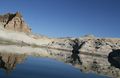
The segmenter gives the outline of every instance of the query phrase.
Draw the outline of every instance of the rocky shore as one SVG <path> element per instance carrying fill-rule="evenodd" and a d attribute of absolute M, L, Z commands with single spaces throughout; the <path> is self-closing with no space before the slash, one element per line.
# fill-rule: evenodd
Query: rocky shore
<path fill-rule="evenodd" d="M 105 75 L 115 78 L 119 78 L 120 76 L 120 69 L 112 64 L 111 59 L 108 58 L 113 51 L 114 50 L 119 50 L 120 48 L 120 38 L 99 38 L 92 35 L 88 35 L 77 38 L 51 38 L 41 35 L 39 35 L 33 34 L 30 28 L 25 22 L 23 19 L 23 16 L 18 12 L 14 13 L 8 13 L 4 15 L 0 15 L 0 52 L 14 53 L 31 55 L 48 57 L 53 58 L 57 60 L 59 60 L 74 66 L 84 72 L 93 72 L 98 74 Z M 114 57 L 115 61 L 120 62 L 120 55 L 116 57 L 118 58 Z M 75 48 L 76 44 L 79 49 L 76 50 Z M 109 57 L 113 60 L 114 62 L 113 57 Z M 77 51 L 79 53 L 73 53 Z M 117 51 L 117 53 L 120 53 L 120 51 Z"/>

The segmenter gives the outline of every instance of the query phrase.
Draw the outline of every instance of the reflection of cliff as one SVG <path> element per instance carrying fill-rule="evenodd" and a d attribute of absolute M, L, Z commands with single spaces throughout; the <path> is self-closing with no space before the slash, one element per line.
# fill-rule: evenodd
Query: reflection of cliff
<path fill-rule="evenodd" d="M 101 56 L 93 54 L 81 53 L 80 51 L 80 54 L 74 56 L 78 56 L 77 57 L 79 56 L 82 63 L 81 65 L 78 60 L 75 60 L 75 62 L 74 62 L 74 58 L 71 58 L 72 54 L 73 56 L 72 52 L 63 51 L 57 50 L 50 50 L 49 48 L 48 53 L 50 53 L 51 57 L 52 58 L 62 61 L 68 64 L 72 65 L 77 68 L 80 69 L 81 72 L 86 73 L 95 73 L 99 75 L 104 75 L 114 78 L 120 78 L 120 69 L 116 68 L 113 66 L 111 66 L 111 64 L 108 60 L 108 56 Z"/>
<path fill-rule="evenodd" d="M 119 78 L 120 76 L 120 69 L 113 67 L 115 66 L 111 66 L 111 64 L 110 64 L 107 57 L 105 57 L 105 58 L 92 55 L 88 55 L 82 54 L 80 56 L 82 61 L 82 65 L 79 64 L 73 65 L 78 68 L 83 72 L 85 72 L 89 73 L 90 72 L 98 74 L 103 75 L 109 76 L 115 78 Z"/>
<path fill-rule="evenodd" d="M 49 54 L 49 57 L 53 58 L 57 60 L 62 61 L 68 64 L 72 65 L 77 68 L 81 70 L 82 72 L 87 73 L 95 73 L 99 75 L 104 75 L 114 78 L 120 78 L 120 69 L 115 67 L 114 65 L 115 65 L 116 63 L 115 61 L 119 61 L 117 62 L 117 66 L 118 64 L 120 67 L 119 63 L 120 65 L 120 50 L 115 53 L 115 54 L 112 52 L 108 52 L 110 53 L 107 55 L 93 54 L 98 52 L 91 53 L 87 52 L 85 54 L 85 52 L 83 53 L 82 51 L 78 51 L 78 49 L 76 52 L 76 49 L 73 49 L 73 51 L 75 50 L 75 53 L 73 53 L 69 51 L 63 51 L 59 50 L 47 49 L 47 52 L 45 52 Z M 114 56 L 112 57 L 114 60 L 116 60 L 111 62 L 109 59 L 112 59 L 108 57 L 110 56 L 108 55 L 112 56 L 110 55 Z M 117 53 L 118 57 L 116 57 L 116 55 Z M 79 61 L 80 59 L 81 63 Z M 112 66 L 110 65 L 112 64 Z M 113 63 L 115 63 L 115 64 L 114 64 Z"/>
<path fill-rule="evenodd" d="M 5 71 L 6 69 L 6 73 L 10 73 L 11 71 L 11 70 L 15 69 L 16 65 L 22 63 L 24 61 L 25 57 L 26 56 L 22 54 L 20 55 L 21 54 L 17 55 L 19 54 L 6 53 L 0 53 L 0 68 L 4 69 Z"/>

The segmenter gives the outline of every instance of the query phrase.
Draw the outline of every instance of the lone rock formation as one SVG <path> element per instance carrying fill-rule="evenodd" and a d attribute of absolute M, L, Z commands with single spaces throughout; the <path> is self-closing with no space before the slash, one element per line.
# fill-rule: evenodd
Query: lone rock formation
<path fill-rule="evenodd" d="M 0 15 L 0 22 L 5 29 L 17 31 L 21 32 L 30 33 L 31 31 L 31 29 L 29 27 L 24 21 L 21 14 L 18 12 L 14 13 L 16 14 L 9 13 L 2 15 Z"/>

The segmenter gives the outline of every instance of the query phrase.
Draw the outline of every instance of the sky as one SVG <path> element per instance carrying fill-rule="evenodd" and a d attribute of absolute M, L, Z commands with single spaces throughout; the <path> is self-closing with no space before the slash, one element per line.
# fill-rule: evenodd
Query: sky
<path fill-rule="evenodd" d="M 19 11 L 22 15 L 26 23 L 32 28 L 32 32 L 44 35 L 51 37 L 78 37 L 83 36 L 87 34 L 92 34 L 98 37 L 115 37 L 120 38 L 120 0 L 1 0 L 0 3 L 0 14 L 4 14 L 9 12 L 14 13 L 17 11 Z"/>

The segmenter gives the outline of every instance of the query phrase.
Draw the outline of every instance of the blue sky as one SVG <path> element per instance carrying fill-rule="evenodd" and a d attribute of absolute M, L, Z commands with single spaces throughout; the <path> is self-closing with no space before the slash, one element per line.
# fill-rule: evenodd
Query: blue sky
<path fill-rule="evenodd" d="M 99 37 L 119 37 L 120 39 L 120 0 L 1 0 L 0 3 L 0 14 L 5 14 L 3 13 L 11 12 L 13 13 L 17 11 L 21 12 L 25 20 L 32 29 L 33 32 L 49 36 L 50 37 L 79 37 L 88 34 L 92 34 Z"/>

